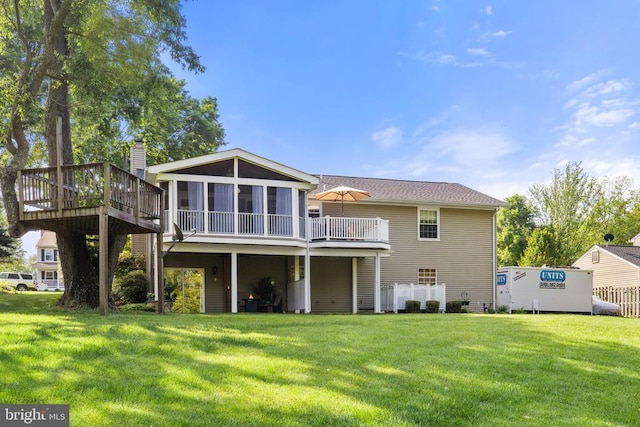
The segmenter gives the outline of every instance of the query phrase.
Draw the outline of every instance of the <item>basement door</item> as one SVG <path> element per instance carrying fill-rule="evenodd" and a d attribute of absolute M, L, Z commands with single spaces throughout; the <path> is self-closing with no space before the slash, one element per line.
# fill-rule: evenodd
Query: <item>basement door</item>
<path fill-rule="evenodd" d="M 167 268 L 164 270 L 165 286 L 165 292 L 171 301 L 173 301 L 172 311 L 176 313 L 197 313 L 204 312 L 204 269 L 176 268 Z"/>

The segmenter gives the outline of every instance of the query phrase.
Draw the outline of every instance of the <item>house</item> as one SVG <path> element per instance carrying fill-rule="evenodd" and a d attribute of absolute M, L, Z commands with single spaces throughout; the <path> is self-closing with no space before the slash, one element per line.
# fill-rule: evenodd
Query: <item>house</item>
<path fill-rule="evenodd" d="M 621 315 L 629 317 L 640 317 L 640 240 L 639 235 L 629 241 L 634 245 L 594 245 L 572 265 L 576 267 L 593 270 L 593 293 L 606 301 L 617 304 L 621 307 Z"/>
<path fill-rule="evenodd" d="M 162 243 L 165 283 L 177 295 L 195 295 L 192 306 L 206 312 L 253 311 L 259 284 L 271 283 L 279 299 L 268 304 L 270 309 L 299 312 L 380 312 L 380 288 L 382 284 L 403 283 L 427 284 L 446 283 L 448 300 L 467 299 L 476 311 L 495 303 L 495 214 L 503 202 L 459 184 L 309 174 L 240 149 L 231 149 L 204 156 L 147 167 L 147 179 L 164 189 L 164 215 L 165 233 Z M 352 187 L 368 192 L 371 197 L 357 202 L 319 202 L 314 195 L 339 185 Z"/>
<path fill-rule="evenodd" d="M 573 266 L 594 271 L 593 283 L 594 289 L 605 287 L 613 287 L 640 286 L 640 239 L 635 239 L 637 243 L 632 246 L 626 245 L 594 245 L 584 254 L 573 263 Z"/>
<path fill-rule="evenodd" d="M 59 260 L 58 251 L 55 232 L 42 230 L 40 238 L 36 244 L 36 254 L 37 260 L 32 266 L 35 272 L 38 290 L 64 291 L 64 286 L 62 278 L 62 272 Z"/>

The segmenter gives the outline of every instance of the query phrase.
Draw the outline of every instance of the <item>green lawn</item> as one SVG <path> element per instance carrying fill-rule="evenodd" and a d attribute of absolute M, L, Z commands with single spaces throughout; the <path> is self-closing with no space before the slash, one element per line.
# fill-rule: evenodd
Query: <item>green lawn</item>
<path fill-rule="evenodd" d="M 93 312 L 70 313 L 48 308 L 59 293 L 0 294 L 0 403 L 69 403 L 72 426 L 204 426 L 231 425 L 336 426 L 375 425 L 600 426 L 640 425 L 640 320 L 632 319 L 568 315 L 517 315 L 433 314 L 339 315 L 247 314 L 191 315 L 122 312 L 104 318 Z"/>

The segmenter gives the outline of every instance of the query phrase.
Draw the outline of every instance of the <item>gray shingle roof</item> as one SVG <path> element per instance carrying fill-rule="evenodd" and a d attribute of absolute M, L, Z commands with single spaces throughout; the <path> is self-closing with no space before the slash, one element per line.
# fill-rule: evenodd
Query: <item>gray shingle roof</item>
<path fill-rule="evenodd" d="M 352 177 L 328 175 L 317 175 L 320 179 L 320 183 L 317 188 L 311 195 L 342 185 L 370 192 L 370 201 L 375 201 L 448 205 L 461 206 L 496 207 L 506 205 L 503 201 L 497 199 L 457 183 L 433 182 Z"/>
<path fill-rule="evenodd" d="M 640 246 L 611 245 L 598 245 L 598 247 L 611 253 L 635 265 L 640 267 Z"/>

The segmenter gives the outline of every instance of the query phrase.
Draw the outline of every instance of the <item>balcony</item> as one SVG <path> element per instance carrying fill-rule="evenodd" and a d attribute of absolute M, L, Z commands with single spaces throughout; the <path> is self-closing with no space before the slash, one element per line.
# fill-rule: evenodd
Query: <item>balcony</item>
<path fill-rule="evenodd" d="M 195 230 L 198 234 L 222 237 L 248 237 L 289 238 L 304 239 L 305 234 L 304 225 L 304 218 L 298 218 L 298 228 L 294 231 L 294 218 L 290 215 L 274 214 L 221 212 L 197 210 L 188 210 L 178 209 L 172 219 L 170 210 L 164 211 L 165 223 L 165 234 L 171 231 L 170 225 L 174 222 L 183 230 Z"/>
<path fill-rule="evenodd" d="M 186 231 L 195 230 L 198 236 L 206 238 L 212 237 L 229 241 L 235 238 L 257 238 L 250 242 L 259 244 L 263 238 L 274 239 L 305 241 L 306 229 L 305 218 L 301 217 L 297 218 L 297 224 L 294 230 L 294 218 L 289 215 L 235 212 L 206 212 L 202 210 L 179 210 L 172 212 L 167 209 L 164 213 L 165 234 L 173 231 L 170 225 L 174 222 L 182 230 Z M 379 218 L 367 218 L 333 217 L 327 216 L 320 218 L 309 218 L 309 241 L 315 247 L 372 248 L 389 249 L 389 221 Z"/>
<path fill-rule="evenodd" d="M 310 219 L 310 242 L 316 246 L 329 247 L 341 247 L 346 248 L 351 247 L 374 248 L 389 249 L 389 221 L 379 218 L 366 218 L 334 217 L 326 216 L 321 218 L 316 218 Z"/>
<path fill-rule="evenodd" d="M 57 224 L 65 223 L 81 232 L 88 234 L 98 234 L 98 215 L 105 210 L 112 219 L 109 227 L 119 234 L 159 232 L 161 230 L 160 221 L 162 194 L 161 189 L 109 163 L 93 163 L 77 165 L 64 165 L 59 168 L 53 167 L 26 169 L 20 171 L 18 182 L 18 192 L 20 207 L 20 220 L 34 223 L 42 229 L 55 229 Z"/>

